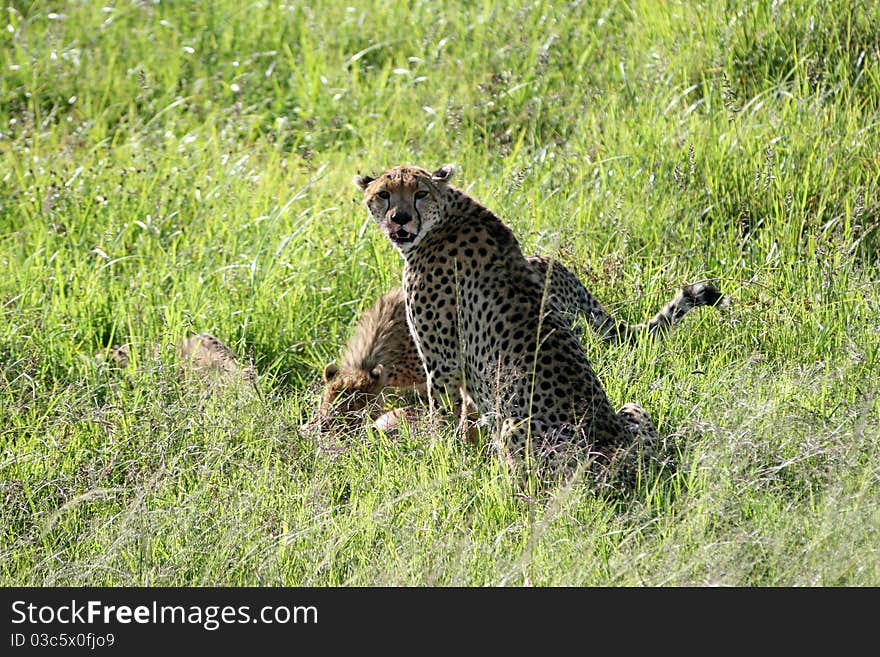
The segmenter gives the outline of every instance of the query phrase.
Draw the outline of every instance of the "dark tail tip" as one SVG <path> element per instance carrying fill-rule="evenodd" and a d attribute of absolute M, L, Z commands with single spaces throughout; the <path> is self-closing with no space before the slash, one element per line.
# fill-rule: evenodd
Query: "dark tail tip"
<path fill-rule="evenodd" d="M 700 283 L 686 286 L 683 289 L 684 294 L 691 302 L 694 307 L 701 306 L 716 306 L 724 297 L 721 291 L 711 284 L 707 283 Z"/>

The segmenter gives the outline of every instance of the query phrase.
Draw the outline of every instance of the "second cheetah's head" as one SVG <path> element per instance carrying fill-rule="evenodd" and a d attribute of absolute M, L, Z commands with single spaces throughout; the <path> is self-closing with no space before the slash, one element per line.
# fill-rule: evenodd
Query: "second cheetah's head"
<path fill-rule="evenodd" d="M 364 199 L 374 219 L 398 250 L 404 253 L 416 245 L 442 217 L 443 211 L 442 196 L 454 172 L 453 165 L 445 165 L 433 173 L 414 166 L 397 166 L 389 169 L 374 178 L 369 176 L 355 176 L 354 182 L 364 193 Z"/>
<path fill-rule="evenodd" d="M 372 406 L 378 406 L 381 391 L 387 386 L 388 376 L 383 365 L 378 365 L 369 371 L 358 369 L 340 368 L 334 363 L 330 363 L 324 368 L 323 377 L 325 386 L 316 418 L 314 420 L 324 429 L 333 424 L 347 424 L 357 419 L 365 410 L 373 410 Z"/>

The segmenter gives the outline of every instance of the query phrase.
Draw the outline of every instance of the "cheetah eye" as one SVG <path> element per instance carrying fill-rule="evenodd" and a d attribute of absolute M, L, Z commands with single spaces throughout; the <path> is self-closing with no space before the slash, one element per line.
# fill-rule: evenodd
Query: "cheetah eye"
<path fill-rule="evenodd" d="M 388 200 L 390 197 L 390 193 L 385 190 L 381 190 L 377 192 L 377 196 L 381 199 L 384 200 Z"/>
<path fill-rule="evenodd" d="M 423 190 L 418 190 L 414 195 L 415 200 L 420 200 L 426 198 L 429 194 L 428 192 Z"/>

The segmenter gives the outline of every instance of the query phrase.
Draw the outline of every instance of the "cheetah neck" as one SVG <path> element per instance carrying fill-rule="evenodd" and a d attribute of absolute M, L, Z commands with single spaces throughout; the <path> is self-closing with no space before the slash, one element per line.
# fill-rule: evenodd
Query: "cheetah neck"
<path fill-rule="evenodd" d="M 399 362 L 406 352 L 405 340 L 407 332 L 403 294 L 401 288 L 394 288 L 380 299 L 361 316 L 341 358 L 341 364 L 344 369 L 369 371 L 381 364 L 386 366 L 393 375 L 393 365 Z"/>
<path fill-rule="evenodd" d="M 466 219 L 483 218 L 500 222 L 500 219 L 480 202 L 463 190 L 449 185 L 442 198 L 444 219 L 456 221 L 462 219 Z"/>
<path fill-rule="evenodd" d="M 442 200 L 442 219 L 432 226 L 429 235 L 407 252 L 402 254 L 406 263 L 414 262 L 425 256 L 429 256 L 442 248 L 442 242 L 459 233 L 462 226 L 479 227 L 485 236 L 493 238 L 495 256 L 502 259 L 513 258 L 520 260 L 524 257 L 517 241 L 509 227 L 494 213 L 463 190 L 450 186 L 445 190 Z"/>

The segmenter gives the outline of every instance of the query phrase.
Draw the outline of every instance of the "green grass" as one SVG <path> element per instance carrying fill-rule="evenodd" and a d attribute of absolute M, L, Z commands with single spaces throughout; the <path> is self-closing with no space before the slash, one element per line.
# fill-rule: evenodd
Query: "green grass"
<path fill-rule="evenodd" d="M 880 158 L 880 9 L 873 3 L 812 1 L 703 3 L 391 2 L 349 7 L 353 3 L 108 2 L 7 3 L 0 25 L 0 585 L 880 585 L 880 330 Z M 733 300 L 730 309 L 694 311 L 664 342 L 609 349 L 590 336 L 583 342 L 615 405 L 638 399 L 678 454 L 679 470 L 647 477 L 632 491 L 609 494 L 581 481 L 528 498 L 483 450 L 457 442 L 448 426 L 391 439 L 365 428 L 349 440 L 350 450 L 332 459 L 298 428 L 312 411 L 321 366 L 337 357 L 358 313 L 400 278 L 401 261 L 369 219 L 350 178 L 403 162 L 433 167 L 452 161 L 458 165 L 458 182 L 511 223 L 526 252 L 553 255 L 572 267 L 607 306 L 631 322 L 646 318 L 683 283 L 712 278 Z M 211 331 L 256 364 L 263 397 L 236 390 L 213 396 L 178 380 L 173 344 L 185 331 Z M 110 372 L 93 358 L 105 346 L 131 342 L 133 360 L 124 372 Z"/>

